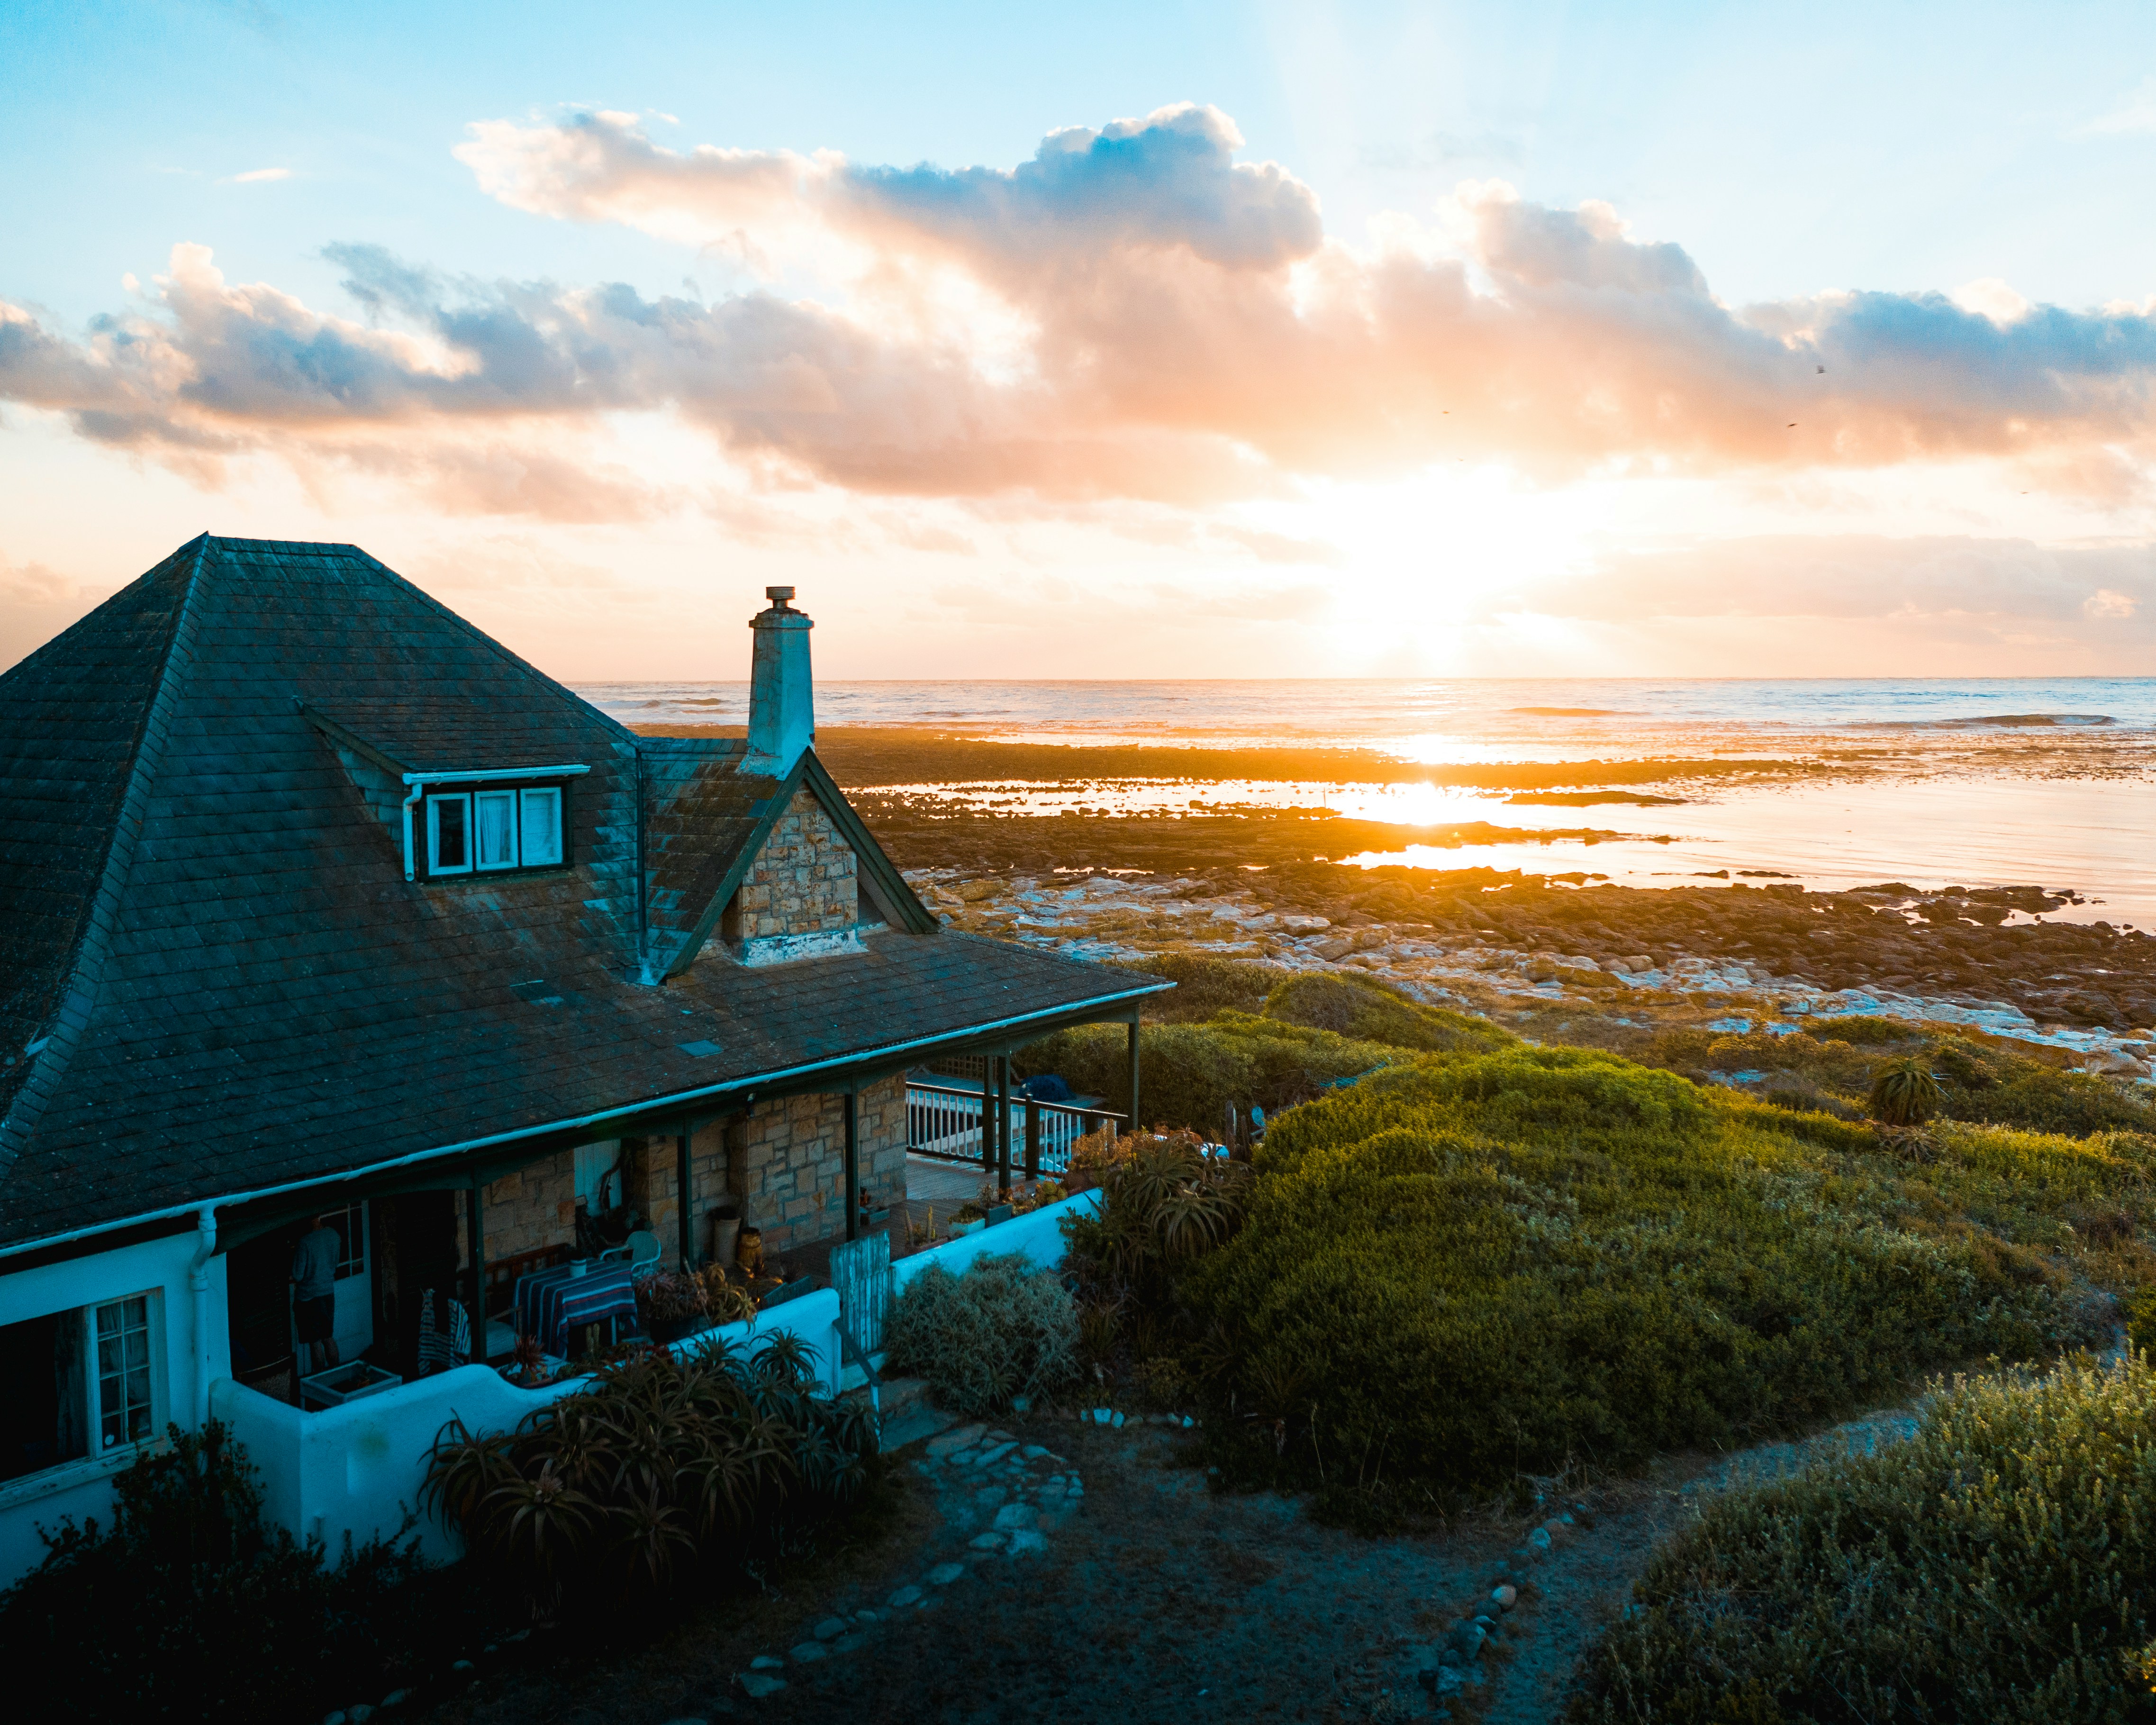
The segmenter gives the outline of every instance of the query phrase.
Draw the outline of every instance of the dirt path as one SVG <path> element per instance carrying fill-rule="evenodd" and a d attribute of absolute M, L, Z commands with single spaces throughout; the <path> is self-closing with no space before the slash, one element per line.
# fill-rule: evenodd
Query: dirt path
<path fill-rule="evenodd" d="M 1437 1714 L 1415 1676 L 1502 1579 L 1518 1584 L 1519 1599 L 1472 1668 L 1476 1680 L 1449 1702 L 1454 1717 L 1512 1725 L 1558 1718 L 1569 1671 L 1661 1536 L 1712 1491 L 1853 1444 L 1864 1447 L 1906 1434 L 1912 1416 L 1897 1410 L 1732 1458 L 1680 1457 L 1594 1496 L 1543 1555 L 1522 1555 L 1529 1522 L 1472 1524 L 1440 1537 L 1369 1539 L 1314 1524 L 1293 1500 L 1212 1493 L 1203 1472 L 1178 1461 L 1182 1435 L 1134 1425 L 1119 1431 L 1045 1419 L 991 1434 L 979 1428 L 907 1450 L 892 1512 L 867 1545 L 794 1575 L 783 1594 L 717 1604 L 636 1651 L 598 1659 L 561 1654 L 482 1676 L 473 1692 L 437 1711 L 443 1722 L 664 1722 L 750 1717 L 783 1725 L 841 1717 L 852 1721 L 1342 1721 Z"/>

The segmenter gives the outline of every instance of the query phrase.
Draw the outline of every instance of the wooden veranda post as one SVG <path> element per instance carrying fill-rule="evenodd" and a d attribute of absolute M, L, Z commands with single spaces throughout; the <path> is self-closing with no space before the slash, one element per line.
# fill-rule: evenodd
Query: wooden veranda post
<path fill-rule="evenodd" d="M 844 1139 L 844 1174 L 846 1225 L 845 1238 L 850 1243 L 859 1238 L 860 1214 L 858 1148 L 858 1100 L 856 1090 L 850 1085 L 842 1096 Z"/>
<path fill-rule="evenodd" d="M 467 1308 L 470 1332 L 471 1358 L 475 1363 L 485 1363 L 488 1358 L 485 1324 L 485 1254 L 483 1232 L 484 1193 L 475 1172 L 466 1189 L 467 1240 L 470 1281 Z"/>
<path fill-rule="evenodd" d="M 691 1183 L 691 1163 L 690 1151 L 693 1122 L 683 1122 L 683 1128 L 676 1136 L 677 1233 L 680 1270 L 686 1271 L 693 1267 L 693 1223 L 690 1202 Z"/>
<path fill-rule="evenodd" d="M 1010 1086 L 1010 1060 L 1008 1053 L 993 1056 L 993 1073 L 998 1142 L 997 1185 L 998 1198 L 1008 1198 L 1011 1189 L 1012 1162 L 1009 1124 Z"/>
<path fill-rule="evenodd" d="M 1042 1115 L 1039 1103 L 1029 1093 L 1026 1098 L 1024 1110 L 1025 1152 L 1025 1175 L 1029 1182 L 1037 1182 L 1040 1175 Z"/>
<path fill-rule="evenodd" d="M 1140 1018 L 1134 1010 L 1129 1020 L 1127 1045 L 1127 1066 L 1129 1106 L 1129 1126 L 1132 1132 L 1138 1132 L 1141 1123 L 1140 1099 Z"/>

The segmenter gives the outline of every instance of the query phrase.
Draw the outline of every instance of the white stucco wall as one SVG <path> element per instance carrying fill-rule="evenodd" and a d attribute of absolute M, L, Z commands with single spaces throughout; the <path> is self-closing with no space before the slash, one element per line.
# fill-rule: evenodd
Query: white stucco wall
<path fill-rule="evenodd" d="M 335 1562 L 349 1532 L 355 1543 L 395 1536 L 418 1503 L 429 1450 L 444 1426 L 457 1417 L 474 1433 L 512 1430 L 530 1411 L 585 1385 L 581 1377 L 534 1391 L 512 1388 L 493 1368 L 475 1364 L 409 1384 L 331 1409 L 308 1414 L 225 1378 L 212 1387 L 212 1413 L 230 1426 L 261 1473 L 266 1512 L 304 1538 L 321 1538 Z M 820 1393 L 835 1394 L 839 1366 L 836 1293 L 827 1288 L 785 1303 L 759 1317 L 675 1345 L 683 1354 L 716 1334 L 739 1347 L 783 1331 L 800 1336 L 809 1348 Z M 427 1557 L 446 1561 L 460 1554 L 459 1544 L 440 1524 L 423 1520 L 413 1528 Z"/>
<path fill-rule="evenodd" d="M 901 1260 L 893 1266 L 894 1291 L 902 1291 L 910 1281 L 933 1264 L 957 1275 L 979 1257 L 1023 1252 L 1039 1268 L 1051 1268 L 1061 1262 L 1065 1249 L 1060 1224 L 1065 1216 L 1096 1214 L 1103 1196 L 1096 1188 Z"/>
<path fill-rule="evenodd" d="M 152 1295 L 151 1325 L 153 1409 L 160 1439 L 167 1423 L 192 1425 L 196 1378 L 195 1304 L 188 1278 L 198 1236 L 190 1232 L 0 1276 L 0 1324 L 11 1324 L 77 1307 L 145 1294 Z M 64 1517 L 110 1519 L 112 1499 L 110 1477 L 133 1460 L 135 1445 L 0 1484 L 0 1588 L 11 1584 L 45 1555 L 38 1527 L 55 1527 Z M 213 1377 L 230 1373 L 224 1259 L 211 1260 L 208 1343 Z"/>

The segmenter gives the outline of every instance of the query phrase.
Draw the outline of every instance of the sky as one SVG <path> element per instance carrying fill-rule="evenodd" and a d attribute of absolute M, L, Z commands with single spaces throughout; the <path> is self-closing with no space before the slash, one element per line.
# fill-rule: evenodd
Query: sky
<path fill-rule="evenodd" d="M 1231 5 L 672 7 L 13 3 L 0 14 L 0 657 L 9 665 L 198 532 L 357 542 L 556 675 L 574 681 L 745 676 L 745 624 L 769 583 L 796 586 L 826 678 L 2138 675 L 2156 644 L 2156 12 L 2126 6 Z"/>

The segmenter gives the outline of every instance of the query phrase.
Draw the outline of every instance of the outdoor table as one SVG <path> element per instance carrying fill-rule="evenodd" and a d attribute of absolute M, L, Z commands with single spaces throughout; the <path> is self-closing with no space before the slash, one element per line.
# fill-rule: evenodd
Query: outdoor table
<path fill-rule="evenodd" d="M 624 1260 L 599 1263 L 572 1264 L 528 1274 L 518 1279 L 514 1293 L 517 1334 L 539 1337 L 544 1353 L 566 1355 L 567 1334 L 572 1328 L 636 1312 L 634 1281 L 637 1267 Z"/>

